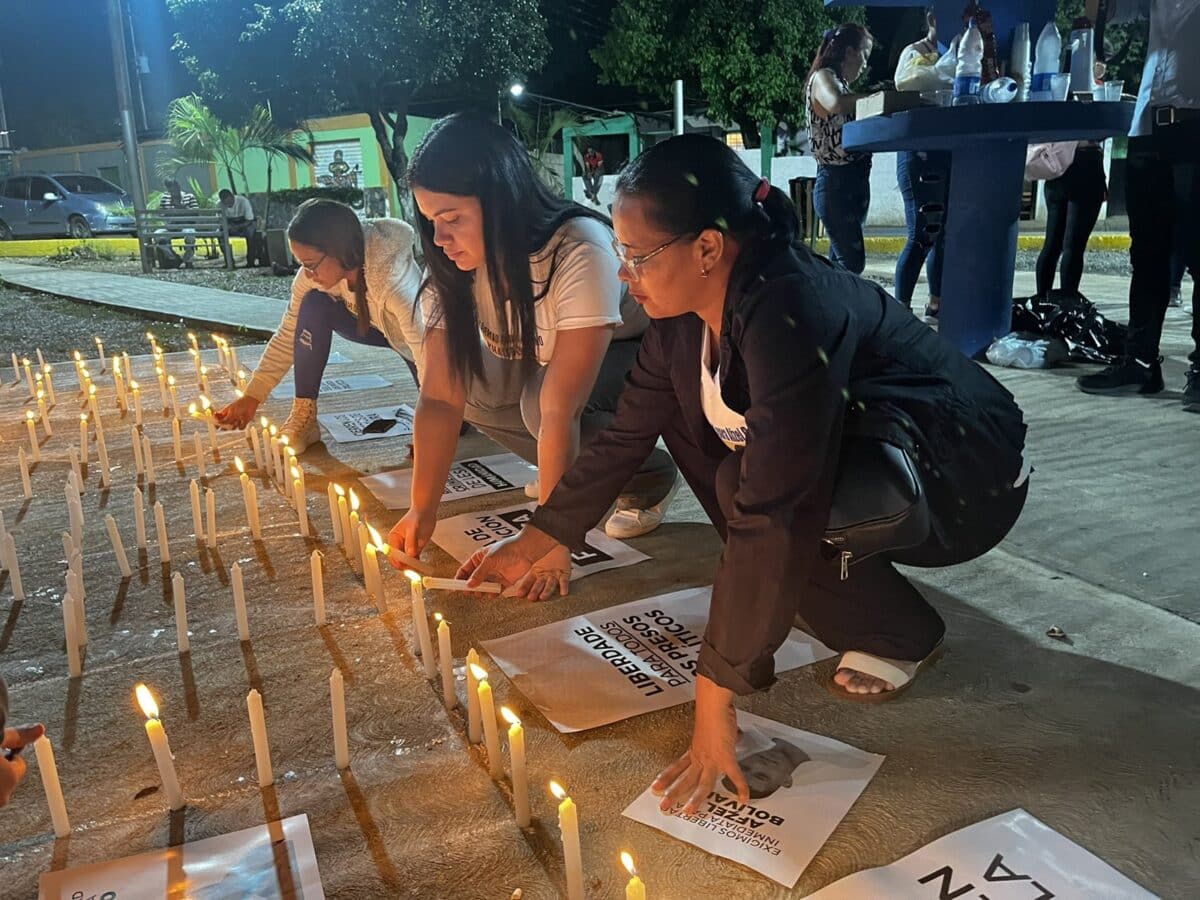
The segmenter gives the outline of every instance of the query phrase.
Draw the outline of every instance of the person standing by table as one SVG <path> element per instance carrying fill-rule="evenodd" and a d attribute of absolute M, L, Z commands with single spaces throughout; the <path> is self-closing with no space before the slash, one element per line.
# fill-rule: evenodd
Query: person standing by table
<path fill-rule="evenodd" d="M 1078 387 L 1086 393 L 1106 395 L 1155 394 L 1164 390 L 1160 352 L 1161 333 L 1170 299 L 1172 251 L 1178 234 L 1183 236 L 1182 262 L 1194 272 L 1200 270 L 1200 87 L 1200 0 L 1109 0 L 1108 7 L 1116 19 L 1149 16 L 1149 39 L 1145 66 L 1131 128 L 1126 170 L 1132 273 L 1129 292 L 1129 327 L 1125 356 L 1100 372 L 1078 378 Z M 1200 315 L 1193 306 L 1193 347 L 1182 402 L 1184 411 L 1200 412 Z M 1087 14 L 1092 21 L 1097 21 L 1099 0 L 1087 0 Z"/>
<path fill-rule="evenodd" d="M 842 141 L 844 124 L 855 120 L 855 106 L 861 95 L 853 92 L 850 85 L 863 74 L 874 43 L 872 35 L 864 26 L 856 23 L 846 23 L 825 32 L 806 83 L 806 100 L 812 153 L 818 163 L 814 200 L 816 211 L 830 236 L 830 258 L 855 274 L 861 274 L 865 267 L 865 249 L 863 233 L 870 202 L 871 154 L 846 150 Z"/>

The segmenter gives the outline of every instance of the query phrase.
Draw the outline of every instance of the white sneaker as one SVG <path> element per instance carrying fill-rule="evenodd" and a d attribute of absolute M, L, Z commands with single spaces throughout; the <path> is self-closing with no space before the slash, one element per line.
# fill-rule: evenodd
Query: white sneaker
<path fill-rule="evenodd" d="M 533 481 L 524 486 L 524 492 L 527 497 L 534 500 L 538 500 L 540 493 L 540 489 L 539 480 L 535 478 Z"/>
<path fill-rule="evenodd" d="M 666 497 L 656 505 L 645 509 L 627 508 L 618 508 L 609 518 L 605 524 L 605 534 L 616 539 L 629 539 L 644 535 L 652 531 L 660 525 L 670 504 L 680 487 L 681 479 L 677 477 Z"/>
<path fill-rule="evenodd" d="M 309 446 L 321 440 L 320 426 L 317 420 L 317 404 L 315 400 L 295 398 L 290 414 L 280 430 L 281 435 L 287 435 L 290 446 L 297 455 L 302 455 Z"/>

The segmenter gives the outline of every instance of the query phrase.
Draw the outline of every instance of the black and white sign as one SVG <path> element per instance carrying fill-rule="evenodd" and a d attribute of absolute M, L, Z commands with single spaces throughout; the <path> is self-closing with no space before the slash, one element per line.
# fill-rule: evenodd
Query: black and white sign
<path fill-rule="evenodd" d="M 738 761 L 750 788 L 750 802 L 743 806 L 731 781 L 724 776 L 693 817 L 682 814 L 682 807 L 669 816 L 659 810 L 660 799 L 647 790 L 624 811 L 624 815 L 717 855 L 741 864 L 789 888 L 793 886 L 876 773 L 884 758 L 832 739 L 803 731 L 739 710 L 736 715 L 741 733 L 737 747 Z M 886 891 L 854 894 L 855 898 L 911 898 L 913 894 Z"/>
<path fill-rule="evenodd" d="M 699 587 L 638 600 L 482 643 L 484 647 L 513 683 L 560 732 L 585 730 L 691 701 L 695 696 L 695 670 L 708 615 L 711 587 Z M 810 636 L 794 629 L 774 657 L 777 671 L 794 669 L 833 656 L 833 652 Z"/>
<path fill-rule="evenodd" d="M 318 421 L 338 443 L 347 443 L 408 435 L 412 435 L 414 410 L 406 404 L 338 413 L 318 414 Z"/>
<path fill-rule="evenodd" d="M 507 453 L 457 461 L 451 466 L 441 502 L 463 499 L 522 488 L 536 478 L 537 469 L 514 454 Z M 412 468 L 406 468 L 371 475 L 361 479 L 362 484 L 388 509 L 408 509 L 411 496 Z"/>
<path fill-rule="evenodd" d="M 381 388 L 391 386 L 391 382 L 376 374 L 323 378 L 320 383 L 319 394 L 324 395 Z M 295 387 L 294 382 L 289 380 L 278 385 L 270 394 L 272 399 L 291 398 L 295 396 Z"/>
<path fill-rule="evenodd" d="M 893 897 L 908 900 L 1100 900 L 1153 900 L 1154 896 L 1088 851 L 1058 833 L 1020 808 L 949 834 L 887 866 L 866 870 L 846 877 L 808 896 L 810 900 L 857 900 L 864 897 Z"/>

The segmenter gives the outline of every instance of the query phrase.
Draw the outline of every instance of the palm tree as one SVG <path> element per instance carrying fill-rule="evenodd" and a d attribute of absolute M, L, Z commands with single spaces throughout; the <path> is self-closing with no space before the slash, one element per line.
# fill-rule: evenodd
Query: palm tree
<path fill-rule="evenodd" d="M 294 160 L 307 163 L 313 160 L 312 146 L 313 136 L 306 124 L 302 129 L 284 128 L 275 122 L 269 109 L 256 105 L 247 124 L 240 130 L 242 143 L 246 149 L 257 149 L 265 154 L 267 167 L 266 204 L 263 219 L 264 228 L 269 227 L 269 216 L 272 194 L 273 165 L 276 160 Z"/>
<path fill-rule="evenodd" d="M 578 125 L 582 120 L 574 111 L 564 108 L 555 109 L 548 119 L 544 120 L 539 109 L 537 117 L 509 102 L 507 114 L 514 126 L 519 139 L 525 147 L 536 172 L 556 193 L 562 194 L 562 177 L 546 160 L 555 140 L 565 128 Z M 563 166 L 573 166 L 573 160 L 563 159 Z"/>

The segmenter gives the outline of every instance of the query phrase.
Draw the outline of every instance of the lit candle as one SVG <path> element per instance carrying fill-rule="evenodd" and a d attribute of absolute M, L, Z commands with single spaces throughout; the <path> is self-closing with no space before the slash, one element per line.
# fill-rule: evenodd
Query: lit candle
<path fill-rule="evenodd" d="M 52 373 L 52 367 L 48 364 L 44 364 L 42 368 L 45 374 L 45 380 L 48 397 L 51 406 L 56 406 L 56 394 L 53 382 Z"/>
<path fill-rule="evenodd" d="M 80 414 L 80 456 L 82 464 L 87 464 L 90 455 L 89 444 L 88 415 L 84 414 Z"/>
<path fill-rule="evenodd" d="M 245 391 L 247 386 L 247 373 L 242 369 L 237 369 L 237 375 L 236 386 L 238 390 Z"/>
<path fill-rule="evenodd" d="M 361 545 L 359 535 L 359 498 L 352 487 L 348 492 L 350 504 L 350 512 L 348 532 L 345 536 L 346 540 L 345 545 L 346 553 L 350 560 L 352 565 L 356 563 L 361 567 L 362 561 Z"/>
<path fill-rule="evenodd" d="M 308 521 L 307 509 L 303 483 L 303 476 L 301 471 L 298 467 L 294 466 L 290 470 L 293 477 L 293 492 L 295 499 L 295 506 L 298 516 L 299 529 L 301 536 L 308 537 L 310 533 Z"/>
<path fill-rule="evenodd" d="M 44 368 L 45 362 L 44 356 L 40 348 L 35 348 L 35 353 L 37 357 L 38 361 L 38 368 Z"/>
<path fill-rule="evenodd" d="M 181 428 L 181 424 L 178 418 L 172 419 L 172 431 L 174 455 L 176 465 L 182 465 Z"/>
<path fill-rule="evenodd" d="M 217 533 L 216 510 L 215 491 L 211 488 L 206 488 L 205 493 L 206 508 L 208 532 L 207 541 L 209 548 L 215 550 L 217 546 Z"/>
<path fill-rule="evenodd" d="M 120 360 L 118 356 L 114 355 L 112 359 L 112 363 L 114 374 L 114 383 L 115 389 L 114 396 L 115 404 L 120 411 L 124 412 L 127 406 L 123 375 L 120 366 Z"/>
<path fill-rule="evenodd" d="M 94 339 L 97 349 L 97 359 L 100 365 L 100 372 L 104 372 L 106 359 L 104 352 L 104 346 L 102 341 L 97 335 Z"/>
<path fill-rule="evenodd" d="M 491 582 L 483 582 L 475 587 L 470 587 L 467 580 L 461 579 L 438 578 L 426 575 L 423 579 L 424 588 L 432 590 L 465 591 L 493 594 L 500 594 L 504 586 Z"/>
<path fill-rule="evenodd" d="M 166 412 L 170 402 L 167 387 L 166 373 L 162 366 L 156 365 L 156 374 L 160 390 L 160 401 L 163 411 Z"/>
<path fill-rule="evenodd" d="M 245 377 L 245 372 L 240 369 L 236 346 L 227 344 L 227 348 L 229 353 L 229 366 L 230 370 L 238 370 L 239 379 L 244 381 Z"/>
<path fill-rule="evenodd" d="M 126 382 L 132 382 L 133 377 L 130 354 L 126 351 L 122 351 L 121 356 L 124 367 Z"/>
<path fill-rule="evenodd" d="M 198 482 L 193 478 L 190 482 L 189 491 L 193 523 L 193 531 L 197 541 L 203 541 L 204 535 L 201 501 Z"/>
<path fill-rule="evenodd" d="M 257 769 L 257 774 L 260 786 L 266 786 L 273 783 L 273 777 L 269 746 L 265 723 L 265 717 L 261 695 L 253 688 L 247 695 L 247 705 L 251 727 L 252 739 Z"/>
<path fill-rule="evenodd" d="M 218 352 L 218 364 L 224 366 L 225 364 L 225 355 L 222 343 L 222 338 L 214 333 L 210 335 Z"/>
<path fill-rule="evenodd" d="M 130 386 L 134 404 L 135 418 L 135 424 L 140 427 L 143 423 L 143 413 L 139 383 L 135 381 L 131 381 Z"/>
<path fill-rule="evenodd" d="M 371 582 L 367 567 L 367 548 L 370 543 L 367 524 L 365 520 L 360 520 L 358 527 L 358 534 L 355 542 L 356 546 L 356 552 L 363 572 L 364 582 L 369 592 L 373 592 L 373 585 Z"/>
<path fill-rule="evenodd" d="M 130 577 L 132 573 L 119 531 L 114 517 L 110 514 L 105 516 L 105 523 L 110 539 L 122 576 L 126 578 Z"/>
<path fill-rule="evenodd" d="M 327 483 L 327 497 L 333 535 L 333 540 L 339 544 L 341 541 L 341 525 L 337 505 L 337 495 L 335 491 L 335 486 L 333 482 Z"/>
<path fill-rule="evenodd" d="M 30 392 L 30 397 L 35 396 L 35 382 L 32 374 L 31 365 L 31 361 L 27 358 L 23 358 L 22 361 L 26 381 Z"/>
<path fill-rule="evenodd" d="M 467 703 L 468 713 L 468 737 L 469 743 L 476 744 L 481 741 L 481 716 L 478 695 L 478 681 L 475 675 L 475 671 L 479 666 L 479 657 L 476 649 L 472 648 L 468 651 L 466 658 Z"/>
<path fill-rule="evenodd" d="M 405 574 L 410 579 L 413 622 L 419 646 L 426 677 L 432 680 L 436 675 L 436 670 L 424 599 L 424 592 L 420 577 L 417 573 L 407 569 Z"/>
<path fill-rule="evenodd" d="M 14 374 L 15 384 L 20 384 L 21 380 L 21 376 L 20 363 L 16 354 L 12 352 L 11 358 Z M 76 351 L 76 356 L 78 359 L 78 351 Z"/>
<path fill-rule="evenodd" d="M 579 835 L 577 810 L 573 801 L 556 781 L 551 781 L 549 787 L 554 797 L 561 801 L 558 808 L 560 829 L 563 848 L 568 894 L 568 900 L 584 900 L 582 862 Z"/>
<path fill-rule="evenodd" d="M 435 613 L 434 617 L 438 624 L 437 630 L 439 649 L 439 663 L 442 682 L 444 703 L 447 710 L 454 709 L 457 705 L 453 671 L 453 661 L 451 649 L 451 640 L 449 624 L 440 613 Z"/>
<path fill-rule="evenodd" d="M 217 433 L 215 422 L 215 417 L 211 402 L 207 396 L 201 394 L 200 401 L 202 413 L 207 425 L 208 433 L 210 444 L 214 452 L 218 452 Z"/>
<path fill-rule="evenodd" d="M 377 605 L 381 611 L 386 611 L 387 606 L 379 560 L 379 555 L 386 552 L 386 546 L 378 532 L 373 526 L 367 526 L 370 537 L 365 550 L 365 565 L 371 581 L 369 589 L 374 593 Z"/>
<path fill-rule="evenodd" d="M 147 331 L 145 335 L 153 353 L 157 352 L 158 347 L 155 335 L 151 332 Z"/>
<path fill-rule="evenodd" d="M 152 485 L 156 483 L 156 470 L 153 457 L 152 445 L 147 434 L 142 436 L 143 457 L 147 483 Z"/>
<path fill-rule="evenodd" d="M 40 448 L 37 435 L 35 415 L 32 410 L 26 410 L 26 420 L 28 435 L 30 443 L 32 460 L 35 462 L 40 462 Z"/>
<path fill-rule="evenodd" d="M 631 877 L 626 887 L 626 900 L 646 900 L 646 890 L 644 884 L 638 875 L 632 856 L 628 852 L 622 851 L 620 855 L 621 863 Z"/>
<path fill-rule="evenodd" d="M 189 332 L 186 336 L 191 344 L 191 352 L 195 353 L 199 352 L 197 336 L 193 333 Z"/>
<path fill-rule="evenodd" d="M 24 499 L 28 500 L 32 499 L 32 488 L 29 467 L 24 448 L 19 448 L 18 453 L 18 461 Z"/>
<path fill-rule="evenodd" d="M 164 728 L 159 718 L 159 710 L 148 688 L 143 684 L 137 684 L 135 691 L 137 700 L 146 718 L 145 728 L 159 772 L 169 809 L 180 810 L 185 804 L 174 766 L 173 758 Z"/>
<path fill-rule="evenodd" d="M 14 601 L 24 601 L 25 597 L 21 578 L 19 561 L 14 537 L 10 532 L 5 538 L 7 560 Z"/>
<path fill-rule="evenodd" d="M 331 699 L 334 743 L 335 764 L 339 770 L 349 767 L 348 737 L 344 689 L 344 680 L 340 669 L 334 668 L 329 679 Z"/>
<path fill-rule="evenodd" d="M 182 575 L 177 572 L 172 575 L 173 598 L 178 651 L 180 654 L 189 652 L 190 646 L 188 634 L 185 587 Z M 160 504 L 156 504 L 156 510 Z"/>
<path fill-rule="evenodd" d="M 202 364 L 200 355 L 197 349 L 194 348 L 188 351 L 191 355 L 193 360 L 196 377 L 198 382 L 200 381 Z"/>
<path fill-rule="evenodd" d="M 326 615 L 323 582 L 323 573 L 322 558 L 319 551 L 313 550 L 310 556 L 310 567 L 314 607 L 314 617 L 316 626 L 322 626 L 326 624 Z"/>
<path fill-rule="evenodd" d="M 239 641 L 249 641 L 250 637 L 242 571 L 240 564 L 236 562 L 232 565 L 230 575 L 232 584 L 236 619 L 239 637 Z"/>
<path fill-rule="evenodd" d="M 43 734 L 33 744 L 43 787 L 50 813 L 55 836 L 60 838 L 69 836 L 71 828 L 54 756 L 53 748 L 48 737 Z"/>
<path fill-rule="evenodd" d="M 161 501 L 156 501 L 153 506 L 160 559 L 161 563 L 168 563 L 170 560 L 170 551 L 165 522 L 164 510 Z"/>
<path fill-rule="evenodd" d="M 91 417 L 97 422 L 97 428 L 100 429 L 100 417 L 97 402 L 97 391 L 94 384 L 89 383 L 88 388 L 88 400 Z"/>
<path fill-rule="evenodd" d="M 173 414 L 176 419 L 181 419 L 178 397 L 178 393 L 174 375 L 168 375 L 167 380 L 168 388 Z"/>
<path fill-rule="evenodd" d="M 39 389 L 37 393 L 37 399 L 42 425 L 48 438 L 53 436 L 53 429 L 48 414 L 48 409 L 45 400 L 44 390 Z"/>
<path fill-rule="evenodd" d="M 519 827 L 529 827 L 531 821 L 526 761 L 524 732 L 522 724 L 518 717 L 507 707 L 501 707 L 501 715 L 509 725 L 508 735 L 515 817 Z"/>
<path fill-rule="evenodd" d="M 500 750 L 497 721 L 492 690 L 488 681 L 488 672 L 480 666 L 475 666 L 474 673 L 477 680 L 477 695 L 479 700 L 484 736 L 484 742 L 488 757 L 489 773 L 494 778 L 499 778 L 503 771 Z"/>
<path fill-rule="evenodd" d="M 290 483 L 286 478 L 286 472 L 285 468 L 287 457 L 287 450 L 290 440 L 288 436 L 284 434 L 280 434 L 276 446 L 276 483 L 282 488 L 285 495 L 290 501 Z"/>
<path fill-rule="evenodd" d="M 246 473 L 244 464 L 239 456 L 235 456 L 234 460 L 235 466 L 239 474 L 239 481 L 242 493 L 246 517 L 248 526 L 252 524 L 252 510 L 248 488 L 250 482 L 249 477 Z"/>
<path fill-rule="evenodd" d="M 201 391 L 206 394 L 210 392 L 209 384 L 207 377 L 208 371 L 206 366 L 201 365 L 199 371 L 199 386 Z"/>
<path fill-rule="evenodd" d="M 199 478 L 203 481 L 206 477 L 206 464 L 201 439 L 199 432 L 194 432 L 194 448 L 195 460 Z"/>
<path fill-rule="evenodd" d="M 140 438 L 140 434 L 135 426 L 130 425 L 131 441 L 134 457 L 136 475 L 141 476 L 144 472 L 144 466 L 142 450 L 142 443 Z"/>
<path fill-rule="evenodd" d="M 134 487 L 134 510 L 137 548 L 141 549 L 146 549 L 148 545 L 145 521 L 143 494 L 140 488 Z"/>
<path fill-rule="evenodd" d="M 347 499 L 345 494 L 345 490 L 339 485 L 335 484 L 334 488 L 337 500 L 338 524 L 336 530 L 338 538 L 344 549 L 346 544 L 346 537 L 349 527 L 349 516 Z"/>

